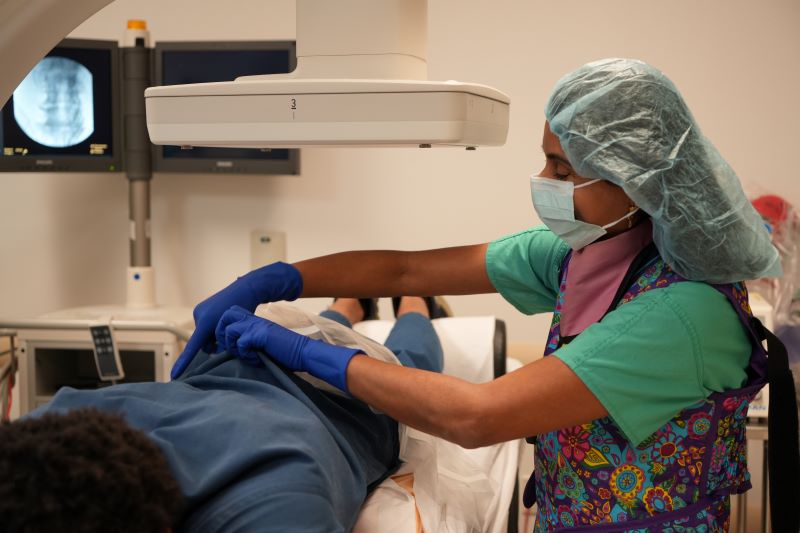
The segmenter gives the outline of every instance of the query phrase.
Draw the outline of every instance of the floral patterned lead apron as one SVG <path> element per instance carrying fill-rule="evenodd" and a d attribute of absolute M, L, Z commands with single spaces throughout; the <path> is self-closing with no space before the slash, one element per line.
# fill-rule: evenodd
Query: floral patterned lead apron
<path fill-rule="evenodd" d="M 747 382 L 743 388 L 714 394 L 682 411 L 638 446 L 628 441 L 610 417 L 540 435 L 535 438 L 535 470 L 526 486 L 524 501 L 527 506 L 539 503 L 534 532 L 568 531 L 673 532 L 715 532 L 728 530 L 730 495 L 747 491 L 750 485 L 746 462 L 745 423 L 749 402 L 766 381 L 766 353 L 753 329 L 746 288 L 740 283 L 714 287 L 725 295 L 733 306 L 752 339 L 752 350 Z M 657 256 L 643 270 L 634 284 L 624 293 L 618 305 L 624 305 L 645 291 L 660 289 L 684 280 Z M 567 259 L 562 270 L 561 285 L 545 355 L 549 355 L 564 344 L 559 327 L 569 263 Z"/>

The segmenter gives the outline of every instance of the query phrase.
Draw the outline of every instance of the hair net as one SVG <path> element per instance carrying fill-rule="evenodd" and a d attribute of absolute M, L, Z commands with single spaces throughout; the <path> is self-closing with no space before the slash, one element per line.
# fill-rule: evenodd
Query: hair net
<path fill-rule="evenodd" d="M 551 130 L 560 140 L 562 148 L 578 174 L 609 181 L 621 187 L 632 200 L 652 218 L 654 241 L 664 260 L 678 273 L 688 279 L 719 284 L 780 274 L 780 261 L 762 220 L 747 199 L 735 173 L 700 130 L 675 86 L 661 72 L 641 61 L 626 59 L 603 59 L 583 66 L 559 80 L 544 109 Z"/>

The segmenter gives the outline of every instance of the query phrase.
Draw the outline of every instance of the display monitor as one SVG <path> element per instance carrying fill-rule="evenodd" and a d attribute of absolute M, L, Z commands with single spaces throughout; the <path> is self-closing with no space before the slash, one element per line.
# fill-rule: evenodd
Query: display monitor
<path fill-rule="evenodd" d="M 296 64 L 296 50 L 294 41 L 271 41 L 243 42 L 158 42 L 155 47 L 155 85 L 172 85 L 226 81 L 231 81 L 241 76 L 284 73 L 293 71 Z M 187 150 L 177 146 L 156 146 L 153 165 L 155 171 L 198 173 L 295 174 L 299 173 L 299 149 L 270 149 L 194 147 Z"/>
<path fill-rule="evenodd" d="M 121 150 L 119 116 L 119 49 L 116 41 L 65 39 L 37 64 L 16 89 L 0 113 L 0 171 L 13 172 L 113 172 L 121 170 Z"/>

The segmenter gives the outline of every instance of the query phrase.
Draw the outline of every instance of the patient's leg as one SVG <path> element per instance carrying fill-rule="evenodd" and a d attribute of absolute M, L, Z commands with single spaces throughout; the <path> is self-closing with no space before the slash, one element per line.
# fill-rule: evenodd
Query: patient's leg
<path fill-rule="evenodd" d="M 442 346 L 431 322 L 427 306 L 424 299 L 419 297 L 402 297 L 397 312 L 397 320 L 385 342 L 385 346 L 395 354 L 403 365 L 429 371 L 441 372 L 443 368 L 443 357 Z"/>
<path fill-rule="evenodd" d="M 328 309 L 319 314 L 322 316 L 350 328 L 354 324 L 362 320 L 364 316 L 364 311 L 357 299 L 351 298 L 338 298 L 330 305 Z"/>
<path fill-rule="evenodd" d="M 441 372 L 443 367 L 443 357 L 441 344 L 429 318 L 429 312 L 424 299 L 419 297 L 402 297 L 397 312 L 397 320 L 385 343 L 386 347 L 393 352 L 404 366 L 437 372 Z M 364 310 L 357 299 L 347 298 L 339 298 L 333 302 L 327 310 L 322 312 L 321 316 L 328 318 L 348 327 L 362 320 L 364 315 Z"/>

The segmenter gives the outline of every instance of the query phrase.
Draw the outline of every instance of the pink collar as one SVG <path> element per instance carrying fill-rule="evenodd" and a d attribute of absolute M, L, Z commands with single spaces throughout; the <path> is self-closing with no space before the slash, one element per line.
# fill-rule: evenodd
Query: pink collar
<path fill-rule="evenodd" d="M 630 230 L 606 240 L 596 242 L 578 251 L 573 251 L 569 264 L 560 324 L 560 334 L 565 337 L 577 335 L 590 325 L 600 320 L 610 305 L 630 265 L 640 251 L 652 241 L 652 224 L 647 220 Z"/>

